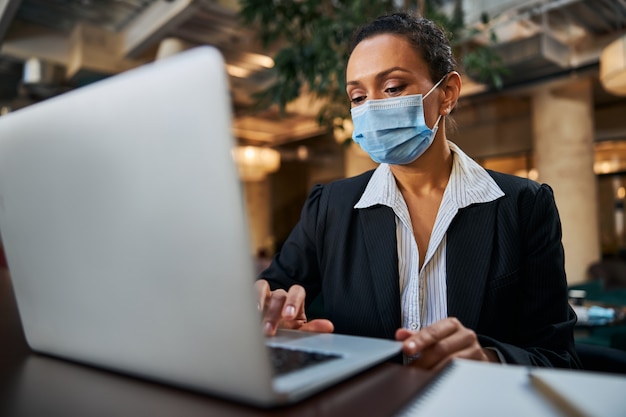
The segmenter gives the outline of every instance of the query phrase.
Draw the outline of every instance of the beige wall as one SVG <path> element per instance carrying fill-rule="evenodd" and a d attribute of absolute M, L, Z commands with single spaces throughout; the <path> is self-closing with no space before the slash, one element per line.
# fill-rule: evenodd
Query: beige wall
<path fill-rule="evenodd" d="M 272 223 L 270 202 L 270 184 L 268 179 L 260 181 L 250 182 L 243 183 L 244 197 L 246 202 L 251 245 L 250 250 L 250 254 L 256 254 L 259 249 L 271 247 L 273 243 L 272 238 Z"/>
<path fill-rule="evenodd" d="M 501 97 L 469 99 L 460 101 L 452 116 L 457 129 L 448 129 L 448 138 L 457 144 L 469 155 L 476 158 L 531 151 L 532 147 L 532 126 L 530 116 L 531 103 L 529 97 Z"/>

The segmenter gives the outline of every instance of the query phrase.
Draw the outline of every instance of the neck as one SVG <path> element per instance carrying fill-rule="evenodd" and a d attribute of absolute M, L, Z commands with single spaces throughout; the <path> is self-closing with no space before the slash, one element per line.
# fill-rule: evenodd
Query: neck
<path fill-rule="evenodd" d="M 416 195 L 425 195 L 444 190 L 448 182 L 452 169 L 453 157 L 443 131 L 438 131 L 435 139 L 427 151 L 416 160 L 410 164 L 404 165 L 391 165 L 390 168 L 395 178 L 401 192 L 406 192 Z"/>

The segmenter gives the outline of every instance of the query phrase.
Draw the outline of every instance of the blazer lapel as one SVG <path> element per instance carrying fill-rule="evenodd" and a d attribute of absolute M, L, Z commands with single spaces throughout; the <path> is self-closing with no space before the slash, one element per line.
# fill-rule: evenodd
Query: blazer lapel
<path fill-rule="evenodd" d="M 446 262 L 447 276 L 448 316 L 458 318 L 467 328 L 476 328 L 480 313 L 493 247 L 494 231 L 496 216 L 496 203 L 486 203 L 467 207 L 460 210 L 450 227 L 447 234 L 447 258 Z"/>
<path fill-rule="evenodd" d="M 384 206 L 373 206 L 375 207 L 360 210 L 360 223 L 367 252 L 367 260 L 373 281 L 379 314 L 384 331 L 392 338 L 400 324 L 400 306 L 399 279 L 395 220 L 395 216 L 391 208 Z"/>

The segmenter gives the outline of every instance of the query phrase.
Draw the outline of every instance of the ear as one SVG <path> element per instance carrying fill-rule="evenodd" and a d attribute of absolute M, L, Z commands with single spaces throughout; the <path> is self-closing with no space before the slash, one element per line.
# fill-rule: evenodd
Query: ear
<path fill-rule="evenodd" d="M 458 72 L 452 71 L 447 75 L 447 79 L 442 83 L 443 85 L 442 89 L 444 94 L 444 98 L 439 109 L 442 116 L 446 116 L 450 114 L 453 109 L 456 105 L 460 94 L 461 86 L 461 78 Z"/>

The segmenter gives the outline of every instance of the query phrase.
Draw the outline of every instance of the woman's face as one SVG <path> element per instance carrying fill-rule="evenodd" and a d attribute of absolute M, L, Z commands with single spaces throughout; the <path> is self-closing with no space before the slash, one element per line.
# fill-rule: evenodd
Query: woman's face
<path fill-rule="evenodd" d="M 438 80 L 431 80 L 427 65 L 406 39 L 402 35 L 380 34 L 366 39 L 360 42 L 353 51 L 348 61 L 346 71 L 347 91 L 352 107 L 358 106 L 369 100 L 381 99 L 405 95 L 426 94 Z M 437 92 L 433 91 L 424 102 L 424 109 L 426 122 L 430 127 L 434 124 L 439 114 Z"/>

